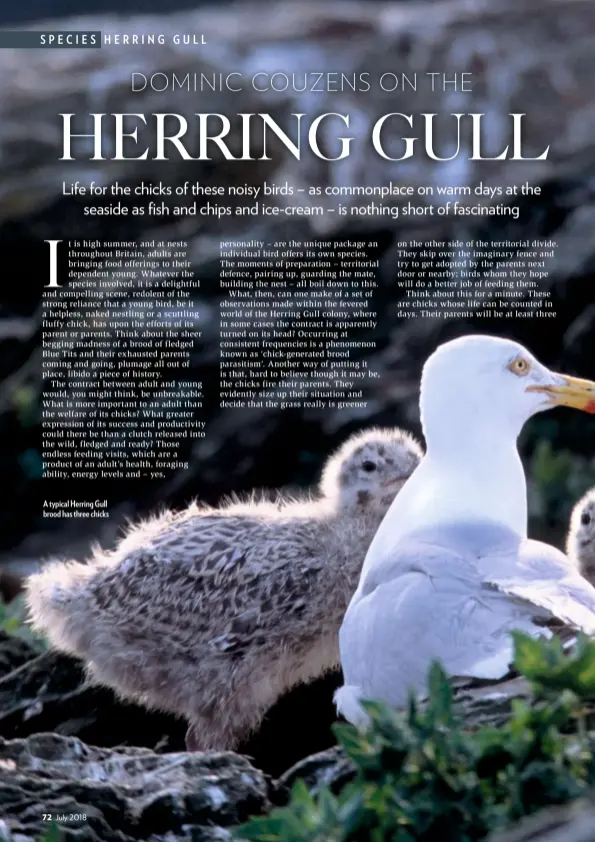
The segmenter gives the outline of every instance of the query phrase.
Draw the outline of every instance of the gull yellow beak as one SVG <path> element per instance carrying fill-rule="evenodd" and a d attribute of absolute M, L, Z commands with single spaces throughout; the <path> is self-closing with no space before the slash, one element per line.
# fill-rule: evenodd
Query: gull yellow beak
<path fill-rule="evenodd" d="M 558 375 L 562 383 L 558 384 L 538 385 L 527 386 L 526 392 L 542 392 L 549 397 L 551 404 L 572 407 L 590 413 L 595 413 L 595 382 L 565 375 Z"/>

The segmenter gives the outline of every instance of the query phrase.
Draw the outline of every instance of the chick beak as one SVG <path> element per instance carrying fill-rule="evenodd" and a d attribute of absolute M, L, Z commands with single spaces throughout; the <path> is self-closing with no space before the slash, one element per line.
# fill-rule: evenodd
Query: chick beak
<path fill-rule="evenodd" d="M 404 482 L 410 477 L 407 475 L 400 475 L 388 479 L 384 481 L 383 486 L 385 487 L 389 487 L 396 484 L 400 482 Z"/>
<path fill-rule="evenodd" d="M 552 406 L 560 405 L 575 408 L 590 413 L 595 413 L 595 382 L 565 375 L 555 375 L 562 382 L 543 385 L 532 385 L 527 387 L 526 392 L 541 392 L 549 397 Z"/>

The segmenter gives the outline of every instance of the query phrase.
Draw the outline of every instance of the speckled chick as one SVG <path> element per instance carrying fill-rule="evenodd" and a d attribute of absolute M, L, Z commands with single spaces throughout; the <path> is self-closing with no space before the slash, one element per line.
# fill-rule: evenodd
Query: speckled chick
<path fill-rule="evenodd" d="M 258 727 L 267 709 L 294 685 L 314 679 L 339 664 L 338 629 L 356 584 L 369 543 L 395 496 L 421 460 L 422 452 L 415 440 L 399 429 L 372 429 L 351 437 L 326 463 L 316 495 L 268 502 L 256 499 L 232 500 L 215 509 L 194 504 L 180 513 L 167 512 L 134 526 L 112 552 L 96 551 L 88 563 L 52 563 L 27 580 L 27 597 L 32 625 L 47 636 L 54 647 L 86 661 L 92 681 L 110 686 L 120 695 L 188 719 L 187 747 L 192 750 L 231 750 Z"/>
<path fill-rule="evenodd" d="M 591 488 L 574 507 L 571 517 L 566 549 L 567 555 L 577 564 L 582 576 L 595 586 L 595 488 Z"/>

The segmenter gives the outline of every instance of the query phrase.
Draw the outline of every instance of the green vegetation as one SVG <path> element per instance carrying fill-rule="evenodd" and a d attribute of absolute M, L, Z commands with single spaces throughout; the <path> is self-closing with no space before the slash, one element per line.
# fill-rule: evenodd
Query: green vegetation
<path fill-rule="evenodd" d="M 42 835 L 39 840 L 39 842 L 62 842 L 63 838 L 63 835 L 58 824 L 53 821 L 48 825 L 48 827 Z"/>
<path fill-rule="evenodd" d="M 26 607 L 24 595 L 21 594 L 8 603 L 4 603 L 0 598 L 0 629 L 8 633 L 19 636 L 29 642 L 33 642 L 37 644 L 47 645 L 44 638 L 34 632 L 26 621 Z"/>
<path fill-rule="evenodd" d="M 313 796 L 301 781 L 294 786 L 288 806 L 273 810 L 269 816 L 256 818 L 236 830 L 237 838 L 254 842 L 456 842 L 475 842 L 546 805 L 561 804 L 582 796 L 595 782 L 595 742 L 588 733 L 588 700 L 595 699 L 595 643 L 582 636 L 570 656 L 563 652 L 559 639 L 541 642 L 519 634 L 515 635 L 515 666 L 531 682 L 531 702 L 514 701 L 511 717 L 504 727 L 482 727 L 474 731 L 466 731 L 454 712 L 451 688 L 440 665 L 434 664 L 429 675 L 429 700 L 424 706 L 411 699 L 407 711 L 396 711 L 381 703 L 366 703 L 372 725 L 364 732 L 344 724 L 334 726 L 337 739 L 354 766 L 354 778 L 335 795 L 328 788 Z"/>
<path fill-rule="evenodd" d="M 578 455 L 567 450 L 556 450 L 549 439 L 540 439 L 537 444 L 528 465 L 527 473 L 529 480 L 529 513 L 541 526 L 549 524 L 560 526 L 564 535 L 568 527 L 569 518 L 575 503 L 584 495 L 587 490 L 595 485 L 595 460 Z"/>

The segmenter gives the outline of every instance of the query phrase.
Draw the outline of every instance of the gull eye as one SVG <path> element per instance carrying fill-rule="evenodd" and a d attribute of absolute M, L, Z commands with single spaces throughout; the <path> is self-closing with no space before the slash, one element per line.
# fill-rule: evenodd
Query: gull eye
<path fill-rule="evenodd" d="M 369 473 L 373 472 L 377 469 L 377 465 L 373 461 L 367 460 L 363 462 L 362 467 L 364 471 Z"/>
<path fill-rule="evenodd" d="M 591 521 L 591 516 L 590 512 L 584 510 L 581 516 L 581 525 L 586 526 L 590 525 Z"/>
<path fill-rule="evenodd" d="M 528 374 L 530 370 L 531 366 L 530 362 L 526 358 L 521 356 L 517 356 L 508 366 L 508 369 L 514 374 L 518 376 L 524 376 Z"/>

